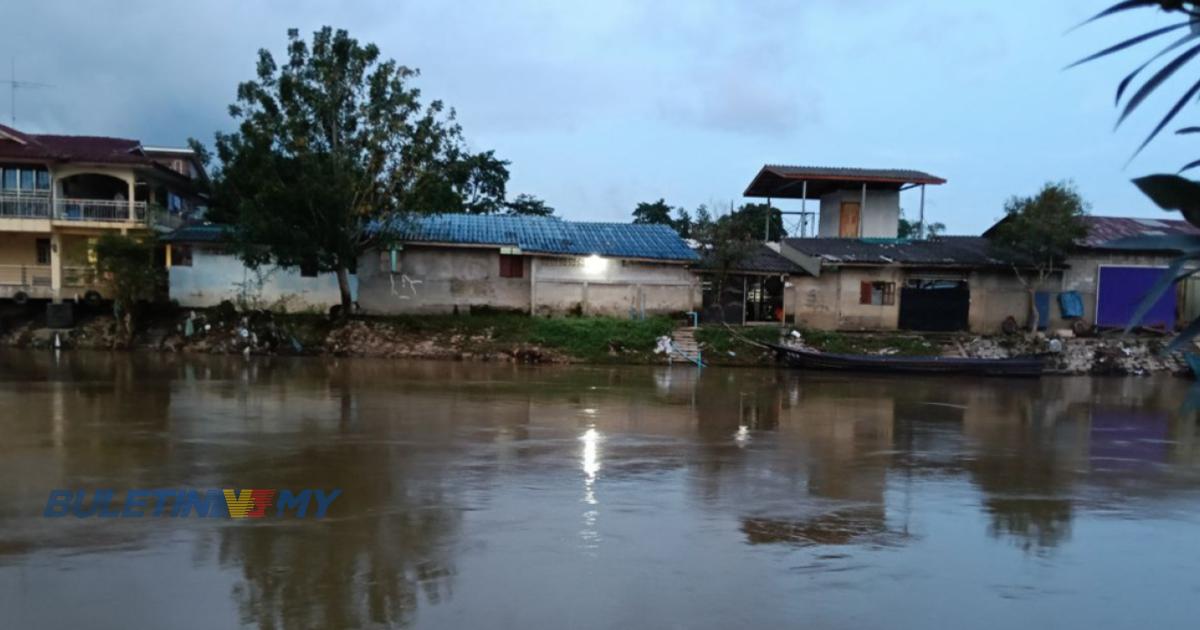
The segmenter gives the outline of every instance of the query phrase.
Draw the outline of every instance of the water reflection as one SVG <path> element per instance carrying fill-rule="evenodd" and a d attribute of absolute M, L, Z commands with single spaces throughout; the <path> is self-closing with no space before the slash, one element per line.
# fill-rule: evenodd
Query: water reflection
<path fill-rule="evenodd" d="M 1191 536 L 1200 504 L 1200 446 L 1194 413 L 1181 411 L 1188 383 L 1166 379 L 993 381 L 826 377 L 765 370 L 526 368 L 465 364 L 10 353 L 0 355 L 0 479 L 0 608 L 15 627 L 92 625 L 95 609 L 61 602 L 94 602 L 94 589 L 105 589 L 99 611 L 113 620 L 153 619 L 186 592 L 197 602 L 197 614 L 178 619 L 177 627 L 560 626 L 612 625 L 636 609 L 639 623 L 701 625 L 769 625 L 795 619 L 794 600 L 816 611 L 837 599 L 777 596 L 813 583 L 853 593 L 846 571 L 885 599 L 898 575 L 935 585 L 925 605 L 945 608 L 947 592 L 963 607 L 940 611 L 947 620 L 983 603 L 975 598 L 1054 588 L 1061 578 L 1012 586 L 1030 577 L 1003 559 L 1035 556 L 1061 572 L 1104 575 L 1114 539 L 1126 545 L 1125 563 L 1158 560 L 1132 608 L 1163 615 L 1155 597 L 1182 597 L 1196 549 L 1159 549 L 1165 539 Z M 219 487 L 343 488 L 327 520 L 257 522 L 42 519 L 39 514 L 50 488 Z M 992 587 L 963 591 L 976 563 L 989 566 Z M 730 596 L 744 603 L 740 618 L 723 617 Z"/>

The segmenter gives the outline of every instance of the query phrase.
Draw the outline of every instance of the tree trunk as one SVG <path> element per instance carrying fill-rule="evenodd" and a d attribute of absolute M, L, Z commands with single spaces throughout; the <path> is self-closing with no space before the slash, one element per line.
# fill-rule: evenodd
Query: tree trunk
<path fill-rule="evenodd" d="M 1027 290 L 1029 298 L 1029 333 L 1034 334 L 1037 332 L 1039 323 L 1039 315 L 1036 300 L 1036 291 L 1034 286 L 1028 286 Z"/>
<path fill-rule="evenodd" d="M 341 300 L 341 317 L 344 318 L 350 314 L 353 304 L 349 281 L 349 274 L 346 268 L 343 266 L 338 268 L 337 273 L 337 277 Z"/>

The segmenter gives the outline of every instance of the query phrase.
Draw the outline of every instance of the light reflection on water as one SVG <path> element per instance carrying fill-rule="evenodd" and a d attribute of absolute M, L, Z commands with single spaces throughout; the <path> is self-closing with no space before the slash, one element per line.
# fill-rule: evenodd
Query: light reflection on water
<path fill-rule="evenodd" d="M 0 362 L 0 627 L 474 627 L 711 627 L 750 626 L 1007 628 L 1053 622 L 1062 628 L 1191 627 L 1199 602 L 1200 446 L 1195 412 L 1183 410 L 1189 382 L 1171 379 L 936 380 L 808 375 L 784 371 L 671 368 L 528 368 L 472 364 L 160 357 L 139 355 L 2 353 Z M 44 519 L 39 515 L 50 488 L 224 487 L 341 488 L 344 492 L 325 521 L 106 520 Z"/>

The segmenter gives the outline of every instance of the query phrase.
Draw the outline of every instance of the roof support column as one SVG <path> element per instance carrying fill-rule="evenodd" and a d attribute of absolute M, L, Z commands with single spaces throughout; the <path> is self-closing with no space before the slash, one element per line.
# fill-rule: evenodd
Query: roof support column
<path fill-rule="evenodd" d="M 802 183 L 801 212 L 801 237 L 807 237 L 807 228 L 808 216 L 806 213 L 807 187 L 807 180 L 803 180 Z"/>
<path fill-rule="evenodd" d="M 925 238 L 925 188 L 925 184 L 921 184 L 920 189 L 920 208 L 919 217 L 918 238 L 922 240 Z"/>
<path fill-rule="evenodd" d="M 764 223 L 764 242 L 770 242 L 769 236 L 771 213 L 771 198 L 767 196 L 767 208 L 765 214 L 766 215 Z"/>
<path fill-rule="evenodd" d="M 858 229 L 858 235 L 860 239 L 863 236 L 864 228 L 863 229 L 864 219 L 866 215 L 866 201 L 867 185 L 865 181 L 862 184 L 859 212 Z"/>

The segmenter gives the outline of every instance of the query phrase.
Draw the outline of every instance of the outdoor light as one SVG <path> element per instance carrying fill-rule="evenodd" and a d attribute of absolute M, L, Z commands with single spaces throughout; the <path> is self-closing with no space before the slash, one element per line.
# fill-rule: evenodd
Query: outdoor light
<path fill-rule="evenodd" d="M 583 266 L 584 272 L 590 275 L 597 275 L 605 271 L 607 267 L 608 261 L 596 254 L 593 254 L 583 259 Z"/>

